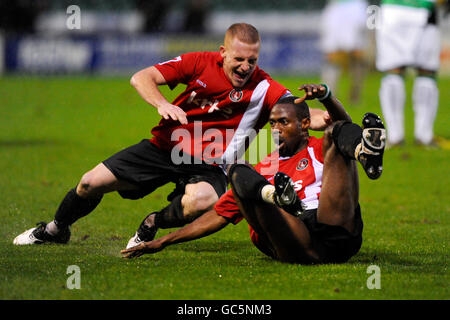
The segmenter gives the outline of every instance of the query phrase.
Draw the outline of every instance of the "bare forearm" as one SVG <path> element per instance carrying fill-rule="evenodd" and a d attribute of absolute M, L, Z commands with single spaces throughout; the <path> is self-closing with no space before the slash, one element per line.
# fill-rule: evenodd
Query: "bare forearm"
<path fill-rule="evenodd" d="M 153 66 L 137 72 L 132 78 L 130 82 L 135 88 L 142 98 L 149 104 L 157 108 L 158 112 L 163 118 L 167 120 L 171 119 L 179 122 L 182 124 L 187 124 L 188 122 L 186 113 L 180 108 L 168 102 L 159 90 L 158 86 L 166 84 L 166 81 L 158 69 Z"/>
<path fill-rule="evenodd" d="M 160 243 L 161 247 L 165 247 L 173 244 L 180 243 L 197 239 L 207 236 L 216 232 L 220 230 L 225 227 L 228 223 L 226 219 L 218 214 L 213 210 L 211 210 L 201 216 L 188 225 L 176 231 L 155 240 Z"/>
<path fill-rule="evenodd" d="M 159 90 L 158 85 L 165 85 L 165 80 L 159 72 L 155 67 L 150 67 L 140 71 L 133 75 L 130 81 L 131 84 L 136 90 L 143 99 L 149 104 L 157 108 L 158 108 L 169 103 Z"/>
<path fill-rule="evenodd" d="M 321 101 L 324 106 L 327 110 L 333 122 L 336 121 L 341 120 L 352 121 L 351 117 L 350 116 L 346 111 L 342 104 L 341 103 L 335 96 L 331 95 L 327 98 Z"/>

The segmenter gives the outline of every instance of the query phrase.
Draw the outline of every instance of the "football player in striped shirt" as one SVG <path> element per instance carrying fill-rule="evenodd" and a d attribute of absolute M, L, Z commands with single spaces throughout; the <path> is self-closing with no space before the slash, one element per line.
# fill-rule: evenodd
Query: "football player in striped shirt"
<path fill-rule="evenodd" d="M 275 81 L 257 65 L 260 45 L 260 38 L 257 30 L 249 24 L 237 23 L 229 27 L 225 35 L 224 43 L 217 52 L 198 52 L 188 53 L 137 72 L 131 79 L 131 83 L 144 100 L 157 109 L 162 118 L 159 124 L 151 130 L 152 137 L 119 152 L 102 162 L 82 176 L 77 186 L 68 192 L 57 209 L 53 221 L 28 230 L 16 237 L 13 242 L 17 245 L 37 244 L 46 242 L 67 243 L 70 237 L 70 226 L 78 220 L 92 212 L 98 205 L 106 193 L 117 191 L 125 199 L 139 199 L 170 182 L 176 183 L 176 189 L 168 197 L 170 204 L 158 212 L 152 213 L 144 220 L 136 233 L 129 241 L 129 247 L 143 241 L 153 239 L 158 228 L 182 226 L 210 209 L 226 190 L 227 178 L 221 166 L 236 159 L 240 151 L 244 151 L 252 132 L 256 132 L 267 123 L 270 110 L 281 97 L 291 94 L 286 88 Z M 160 91 L 158 86 L 167 85 L 172 89 L 179 84 L 187 85 L 186 89 L 170 104 Z M 328 120 L 327 112 L 312 108 L 312 126 L 318 129 L 324 126 Z"/>
<path fill-rule="evenodd" d="M 249 225 L 251 240 L 260 251 L 274 259 L 286 262 L 306 264 L 317 263 L 338 263 L 345 262 L 357 253 L 361 247 L 363 225 L 358 197 L 359 189 L 357 162 L 361 163 L 370 179 L 376 179 L 382 174 L 382 163 L 386 137 L 384 126 L 380 118 L 371 112 L 364 115 L 362 127 L 352 122 L 350 117 L 339 102 L 324 85 L 304 85 L 300 89 L 305 90 L 306 94 L 303 98 L 286 97 L 279 101 L 272 109 L 269 120 L 272 132 L 278 142 L 278 151 L 271 154 L 254 168 L 244 164 L 232 164 L 227 171 L 232 188 L 219 199 L 214 208 L 187 226 L 165 236 L 122 251 L 125 258 L 134 258 L 146 253 L 156 253 L 169 245 L 200 238 L 218 231 L 230 223 L 235 224 L 245 218 Z M 326 108 L 330 115 L 333 123 L 325 129 L 323 137 L 318 139 L 309 135 L 310 121 L 309 109 L 304 100 L 318 98 Z M 272 166 L 273 162 L 278 162 L 278 166 Z M 277 167 L 278 172 L 270 170 Z"/>

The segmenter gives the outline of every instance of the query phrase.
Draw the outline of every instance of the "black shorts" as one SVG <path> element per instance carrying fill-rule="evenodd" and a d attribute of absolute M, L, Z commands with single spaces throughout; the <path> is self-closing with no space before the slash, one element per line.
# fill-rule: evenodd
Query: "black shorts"
<path fill-rule="evenodd" d="M 301 220 L 304 222 L 310 233 L 313 248 L 318 254 L 322 263 L 342 263 L 347 261 L 360 250 L 362 243 L 362 237 L 363 225 L 359 203 L 355 211 L 355 229 L 353 233 L 340 226 L 334 226 L 321 223 L 317 221 L 317 209 L 313 210 L 308 210 L 301 216 Z"/>
<path fill-rule="evenodd" d="M 219 198 L 226 191 L 227 183 L 227 178 L 221 168 L 204 163 L 200 164 L 173 164 L 170 153 L 162 150 L 153 145 L 148 139 L 144 139 L 139 143 L 129 147 L 115 154 L 102 163 L 115 175 L 118 180 L 126 181 L 138 187 L 137 190 L 118 191 L 123 198 L 132 199 L 137 199 L 142 198 L 161 186 L 171 182 L 176 183 L 176 188 L 168 197 L 169 202 L 176 196 L 180 194 L 184 194 L 186 184 L 196 183 L 202 181 L 207 182 L 213 186 Z"/>

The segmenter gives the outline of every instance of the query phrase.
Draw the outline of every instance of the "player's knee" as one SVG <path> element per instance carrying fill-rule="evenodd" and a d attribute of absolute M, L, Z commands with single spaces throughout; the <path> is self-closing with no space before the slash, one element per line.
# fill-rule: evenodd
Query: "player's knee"
<path fill-rule="evenodd" d="M 218 197 L 216 193 L 206 192 L 202 191 L 204 192 L 199 192 L 194 195 L 190 197 L 189 202 L 190 202 L 190 206 L 193 212 L 204 212 L 211 209 L 218 199 Z"/>
<path fill-rule="evenodd" d="M 184 209 L 183 213 L 186 219 L 192 220 L 198 217 L 198 216 L 211 209 L 218 200 L 217 194 L 212 186 L 208 187 L 204 186 L 203 188 L 197 188 L 193 189 L 186 193 L 182 200 L 182 205 Z"/>
<path fill-rule="evenodd" d="M 332 124 L 327 127 L 324 131 L 324 139 L 328 139 L 332 138 L 333 129 L 336 123 L 336 122 Z"/>
<path fill-rule="evenodd" d="M 335 144 L 337 132 L 339 128 L 345 121 L 336 121 L 325 129 L 324 132 L 323 138 L 324 143 L 324 147 L 330 147 L 334 144 Z"/>
<path fill-rule="evenodd" d="M 98 176 L 98 175 L 95 174 L 94 170 L 91 170 L 83 175 L 77 187 L 76 191 L 79 196 L 84 198 L 99 194 L 98 193 L 102 185 L 101 181 Z"/>
<path fill-rule="evenodd" d="M 105 165 L 101 163 L 94 168 L 83 175 L 77 187 L 77 194 L 82 197 L 96 197 L 105 193 L 117 190 L 120 186 L 122 182 L 118 181 L 114 175 Z"/>
<path fill-rule="evenodd" d="M 266 179 L 251 167 L 247 165 L 241 164 L 233 164 L 229 170 L 229 177 L 232 188 L 235 196 L 239 197 L 241 199 L 254 200 L 259 199 L 259 192 L 261 188 L 265 185 L 269 183 Z"/>
<path fill-rule="evenodd" d="M 90 176 L 90 172 L 88 172 L 83 175 L 80 181 L 77 186 L 76 191 L 78 195 L 79 196 L 83 198 L 87 198 L 92 190 L 92 186 L 93 180 L 91 174 Z"/>

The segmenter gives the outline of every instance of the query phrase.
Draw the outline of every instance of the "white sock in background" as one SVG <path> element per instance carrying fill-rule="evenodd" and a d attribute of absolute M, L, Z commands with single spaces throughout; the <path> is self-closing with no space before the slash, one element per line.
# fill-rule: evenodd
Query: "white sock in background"
<path fill-rule="evenodd" d="M 405 96 L 406 98 L 404 80 L 402 76 L 395 74 L 387 74 L 382 79 L 379 94 L 381 106 L 386 125 L 387 139 L 390 144 L 396 144 L 402 142 L 405 136 L 404 127 L 404 114 Z"/>
<path fill-rule="evenodd" d="M 419 76 L 414 80 L 413 93 L 413 107 L 415 114 L 415 123 L 414 136 L 417 141 L 423 144 L 430 144 L 433 139 L 433 127 L 437 112 L 438 106 L 439 94 L 436 81 L 434 78 Z"/>
<path fill-rule="evenodd" d="M 322 68 L 321 73 L 321 79 L 322 83 L 325 83 L 333 93 L 337 93 L 337 86 L 338 80 L 340 76 L 341 71 L 339 67 L 336 65 L 328 62 L 327 61 Z"/>

